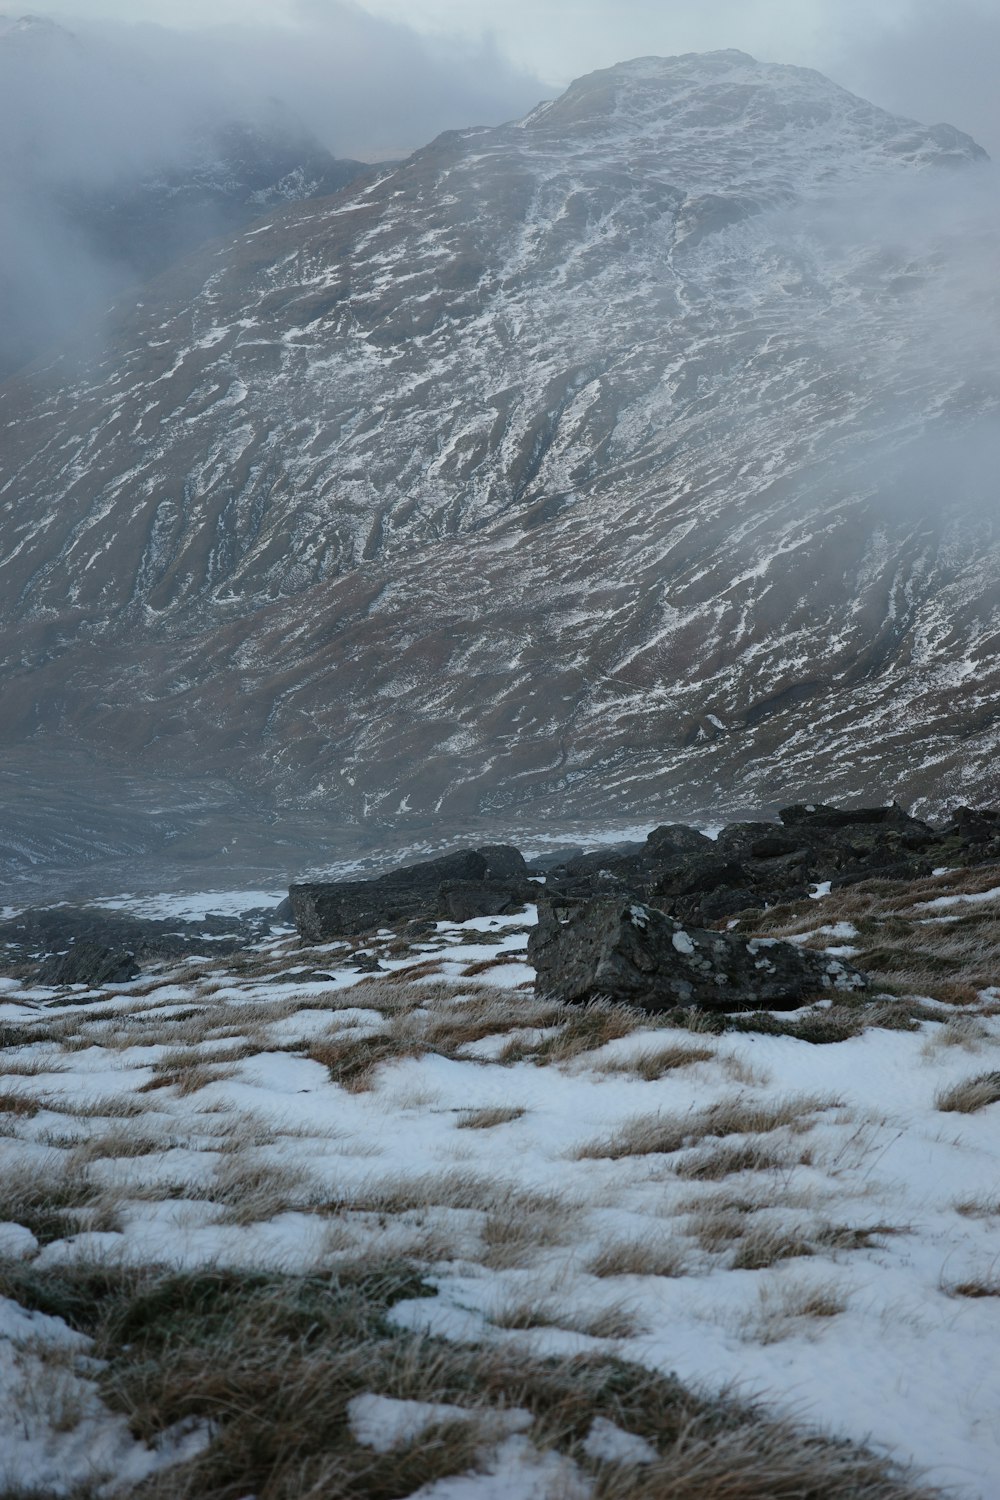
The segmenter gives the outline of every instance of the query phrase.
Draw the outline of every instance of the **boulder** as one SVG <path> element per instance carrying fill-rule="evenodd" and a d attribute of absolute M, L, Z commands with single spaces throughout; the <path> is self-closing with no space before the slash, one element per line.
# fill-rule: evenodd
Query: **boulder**
<path fill-rule="evenodd" d="M 294 923 L 305 941 L 320 942 L 359 936 L 379 929 L 439 920 L 465 921 L 478 916 L 493 916 L 516 911 L 538 897 L 540 887 L 528 878 L 526 865 L 518 849 L 504 845 L 488 845 L 475 850 L 462 851 L 390 872 L 370 880 L 343 882 L 305 882 L 292 885 L 289 893 Z"/>
<path fill-rule="evenodd" d="M 863 989 L 867 982 L 863 974 L 836 958 L 773 939 L 744 940 L 732 934 L 689 926 L 646 904 L 605 896 L 570 908 L 544 901 L 539 910 L 539 922 L 529 938 L 528 961 L 535 966 L 537 993 L 570 1002 L 582 1002 L 603 997 L 636 1005 L 651 1012 L 691 1006 L 721 1012 L 755 1009 L 792 1009 L 825 994 Z"/>
<path fill-rule="evenodd" d="M 686 825 L 659 825 L 647 835 L 644 851 L 648 861 L 660 861 L 695 854 L 711 854 L 714 847 L 713 840 L 701 832 Z"/>
<path fill-rule="evenodd" d="M 140 972 L 133 953 L 123 949 L 110 948 L 99 943 L 82 940 L 73 944 L 65 954 L 55 955 L 43 961 L 37 969 L 35 982 L 43 986 L 85 985 L 91 988 L 126 982 L 138 976 Z"/>

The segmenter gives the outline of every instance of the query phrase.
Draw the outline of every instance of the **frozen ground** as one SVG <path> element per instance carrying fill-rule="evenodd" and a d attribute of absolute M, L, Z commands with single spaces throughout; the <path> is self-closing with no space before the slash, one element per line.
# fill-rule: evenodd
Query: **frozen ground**
<path fill-rule="evenodd" d="M 390 1318 L 464 1345 L 519 1345 L 539 1355 L 598 1349 L 713 1390 L 732 1384 L 801 1424 L 820 1426 L 925 1469 L 930 1480 L 969 1500 L 1000 1495 L 998 1400 L 1000 1157 L 997 1120 L 1000 1020 L 992 995 L 955 1007 L 929 998 L 906 1030 L 882 1007 L 858 1033 L 822 1046 L 790 1034 L 680 1029 L 617 1007 L 567 1008 L 536 999 L 524 951 L 533 908 L 519 916 L 445 925 L 412 947 L 387 932 L 369 947 L 381 971 L 358 973 L 359 952 L 339 943 L 306 950 L 289 931 L 225 962 L 210 955 L 98 993 L 32 990 L 5 980 L 0 1008 L 0 1256 L 40 1272 L 75 1262 L 308 1271 L 386 1255 L 417 1263 L 438 1295 L 400 1300 Z M 130 1486 L 212 1442 L 211 1425 L 194 1420 L 141 1442 L 105 1403 L 89 1342 L 62 1322 L 0 1297 L 0 1476 L 10 1485 L 57 1495 L 85 1482 Z M 591 1495 L 591 1479 L 567 1458 L 534 1447 L 524 1413 L 508 1412 L 475 1476 L 441 1480 L 420 1493 L 441 1500 Z M 350 1408 L 355 1441 L 410 1442 L 443 1411 L 372 1392 Z M 823 899 L 804 902 L 800 938 L 855 952 L 851 924 L 827 918 Z M 597 1419 L 585 1451 L 642 1466 L 642 1439 Z M 996 889 L 970 907 L 943 882 L 944 899 L 906 908 L 915 922 L 940 922 L 935 910 L 993 918 Z M 276 892 L 238 893 L 242 907 L 271 904 Z"/>

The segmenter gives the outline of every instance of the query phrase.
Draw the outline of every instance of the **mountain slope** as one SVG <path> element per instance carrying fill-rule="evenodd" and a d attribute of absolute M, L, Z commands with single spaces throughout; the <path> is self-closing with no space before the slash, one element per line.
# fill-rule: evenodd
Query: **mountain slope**
<path fill-rule="evenodd" d="M 0 537 L 6 736 L 74 735 L 150 766 L 237 775 L 264 795 L 309 800 L 336 820 L 451 824 L 493 811 L 555 818 L 649 809 L 667 796 L 685 808 L 888 790 L 913 798 L 992 792 L 976 760 L 1000 740 L 994 724 L 997 555 L 991 496 L 998 398 L 991 173 L 937 170 L 981 163 L 985 154 L 960 131 L 894 119 L 808 70 L 768 66 L 729 52 L 632 62 L 592 75 L 515 125 L 446 134 L 399 167 L 323 201 L 294 207 L 160 279 L 139 312 L 124 311 L 99 344 L 79 346 L 0 392 L 5 469 Z"/>

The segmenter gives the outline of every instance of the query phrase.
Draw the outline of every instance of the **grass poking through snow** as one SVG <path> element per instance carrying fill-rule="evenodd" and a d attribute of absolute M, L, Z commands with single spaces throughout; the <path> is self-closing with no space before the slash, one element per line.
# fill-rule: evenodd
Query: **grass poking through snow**
<path fill-rule="evenodd" d="M 150 1443 L 180 1421 L 210 1422 L 210 1440 L 199 1454 L 145 1482 L 137 1493 L 144 1500 L 222 1500 L 252 1495 L 268 1500 L 313 1496 L 331 1500 L 396 1500 L 449 1477 L 482 1472 L 508 1412 L 524 1412 L 532 1445 L 564 1463 L 558 1484 L 590 1482 L 596 1500 L 659 1500 L 668 1495 L 700 1500 L 932 1500 L 914 1476 L 874 1453 L 769 1416 L 751 1403 L 705 1394 L 602 1353 L 546 1359 L 507 1343 L 476 1348 L 450 1344 L 392 1324 L 389 1313 L 400 1301 L 433 1295 L 414 1268 L 397 1263 L 343 1265 L 335 1276 L 302 1276 L 209 1270 L 180 1274 L 149 1268 L 139 1272 L 89 1264 L 44 1269 L 0 1262 L 0 1294 L 65 1320 L 94 1339 L 94 1352 L 105 1362 L 100 1379 L 105 1401 L 126 1415 L 135 1433 Z M 368 1394 L 458 1407 L 465 1419 L 435 1423 L 380 1453 L 358 1441 L 352 1426 L 352 1401 Z M 653 1456 L 644 1464 L 602 1462 L 588 1456 L 587 1439 L 597 1418 L 646 1441 Z M 796 1301 L 787 1288 L 781 1301 L 761 1308 L 775 1337 L 789 1320 L 835 1316 L 842 1306 L 827 1293 L 804 1288 Z M 626 1311 L 610 1306 L 585 1329 L 590 1337 L 614 1339 L 632 1326 Z M 538 1327 L 537 1314 L 512 1310 L 507 1326 Z"/>
<path fill-rule="evenodd" d="M 606 1139 L 594 1141 L 576 1152 L 579 1159 L 618 1159 L 629 1156 L 672 1153 L 710 1138 L 769 1133 L 784 1127 L 803 1129 L 819 1112 L 835 1107 L 835 1101 L 806 1096 L 794 1096 L 768 1101 L 753 1101 L 740 1094 L 702 1110 L 693 1110 L 683 1115 L 658 1114 L 636 1118 L 626 1123 Z"/>
<path fill-rule="evenodd" d="M 942 1112 L 973 1113 L 1000 1101 L 1000 1072 L 993 1072 L 978 1075 L 943 1089 L 935 1095 L 935 1107 Z"/>

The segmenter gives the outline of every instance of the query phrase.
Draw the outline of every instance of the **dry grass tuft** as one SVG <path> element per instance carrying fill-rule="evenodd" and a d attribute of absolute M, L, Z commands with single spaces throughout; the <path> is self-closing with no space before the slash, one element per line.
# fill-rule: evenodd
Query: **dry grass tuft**
<path fill-rule="evenodd" d="M 47 1169 L 31 1164 L 6 1168 L 0 1181 L 0 1222 L 16 1222 L 33 1233 L 41 1245 L 64 1239 L 85 1231 L 119 1231 L 121 1226 L 117 1205 L 107 1192 L 83 1170 L 64 1159 Z"/>
<path fill-rule="evenodd" d="M 812 1155 L 807 1151 L 796 1155 L 788 1150 L 783 1150 L 752 1140 L 745 1143 L 712 1146 L 691 1153 L 676 1163 L 673 1170 L 682 1179 L 694 1181 L 715 1181 L 744 1172 L 771 1171 L 786 1171 Z"/>
<path fill-rule="evenodd" d="M 978 1017 L 971 1015 L 959 1015 L 950 1018 L 943 1024 L 936 1027 L 923 1043 L 922 1054 L 928 1057 L 934 1057 L 938 1051 L 949 1048 L 958 1048 L 975 1053 L 980 1051 L 992 1038 L 989 1030 Z"/>
<path fill-rule="evenodd" d="M 714 1059 L 715 1053 L 712 1048 L 676 1045 L 660 1048 L 648 1048 L 638 1053 L 601 1060 L 593 1065 L 598 1071 L 608 1074 L 634 1075 L 646 1081 L 655 1081 L 671 1071 Z"/>
<path fill-rule="evenodd" d="M 17 1091 L 5 1091 L 0 1093 L 0 1113 L 12 1116 L 29 1118 L 35 1116 L 39 1111 L 41 1107 L 37 1100 L 28 1094 Z"/>
<path fill-rule="evenodd" d="M 836 1317 L 846 1310 L 848 1300 L 836 1288 L 824 1283 L 781 1277 L 759 1288 L 757 1309 L 741 1319 L 740 1333 L 745 1341 L 768 1345 L 800 1332 L 804 1323 Z"/>
<path fill-rule="evenodd" d="M 1000 1101 L 1000 1072 L 992 1072 L 973 1077 L 938 1091 L 934 1100 L 936 1109 L 943 1112 L 973 1113 Z"/>
<path fill-rule="evenodd" d="M 320 1038 L 310 1043 L 306 1056 L 327 1068 L 332 1081 L 352 1093 L 366 1092 L 374 1087 L 377 1070 L 385 1063 L 402 1059 L 420 1057 L 426 1049 L 414 1038 L 404 1040 L 397 1035 L 380 1033 L 375 1036 Z"/>
<path fill-rule="evenodd" d="M 332 1080 L 353 1093 L 374 1088 L 377 1070 L 386 1063 L 432 1054 L 453 1058 L 463 1056 L 462 1049 L 488 1038 L 523 1029 L 549 1026 L 560 1013 L 561 1007 L 513 992 L 488 988 L 470 997 L 461 987 L 446 982 L 438 985 L 415 984 L 405 990 L 398 981 L 390 985 L 383 979 L 370 997 L 358 998 L 358 1004 L 391 1014 L 386 1030 L 364 1037 L 337 1035 L 319 1038 L 307 1045 L 307 1056 L 327 1067 Z M 387 1007 L 386 992 L 392 1000 L 392 1010 Z"/>
<path fill-rule="evenodd" d="M 555 1004 L 511 991 L 494 990 L 448 1006 L 436 1005 L 424 1024 L 423 1041 L 427 1048 L 441 1055 L 456 1056 L 462 1048 L 489 1038 L 514 1031 L 547 1027 L 560 1018 L 560 1009 Z"/>
<path fill-rule="evenodd" d="M 573 1244 L 580 1221 L 580 1211 L 555 1195 L 518 1205 L 517 1196 L 512 1195 L 488 1212 L 482 1228 L 483 1264 L 491 1269 L 507 1269 L 530 1265 L 539 1251 L 557 1245 Z"/>
<path fill-rule="evenodd" d="M 166 1150 L 170 1143 L 126 1129 L 120 1128 L 91 1136 L 76 1145 L 72 1154 L 72 1163 L 85 1165 L 96 1160 L 138 1158 Z"/>
<path fill-rule="evenodd" d="M 597 999 L 585 1005 L 558 1006 L 550 1003 L 550 1018 L 547 1024 L 560 1024 L 557 1033 L 536 1040 L 516 1038 L 500 1053 L 498 1061 L 505 1064 L 529 1060 L 543 1065 L 566 1062 L 591 1052 L 653 1024 L 650 1017 L 635 1007 Z"/>
<path fill-rule="evenodd" d="M 552 1302 L 523 1301 L 509 1304 L 494 1314 L 491 1319 L 493 1326 L 509 1330 L 524 1331 L 551 1327 L 597 1339 L 618 1340 L 634 1337 L 641 1331 L 634 1314 L 622 1304 L 617 1303 L 602 1309 L 568 1310 Z"/>
<path fill-rule="evenodd" d="M 981 1277 L 973 1277 L 960 1282 L 943 1284 L 942 1289 L 948 1296 L 975 1299 L 1000 1297 L 1000 1274 L 995 1271 Z"/>
<path fill-rule="evenodd" d="M 646 1238 L 611 1242 L 605 1246 L 585 1264 L 585 1269 L 592 1275 L 603 1278 L 631 1275 L 676 1278 L 687 1274 L 690 1268 L 687 1248 L 674 1240 Z"/>
<path fill-rule="evenodd" d="M 955 1211 L 964 1217 L 975 1218 L 987 1218 L 1000 1217 L 1000 1198 L 985 1195 L 975 1199 L 965 1200 L 954 1203 Z"/>
<path fill-rule="evenodd" d="M 487 1129 L 512 1122 L 524 1116 L 525 1108 L 518 1106 L 495 1106 L 462 1111 L 456 1123 L 458 1129 Z"/>
<path fill-rule="evenodd" d="M 148 1110 L 150 1106 L 148 1101 L 138 1099 L 132 1094 L 96 1096 L 87 1100 L 65 1099 L 47 1095 L 41 1102 L 46 1111 L 72 1116 L 76 1119 L 101 1119 L 118 1120 L 136 1118 Z"/>
<path fill-rule="evenodd" d="M 217 1082 L 236 1076 L 237 1070 L 234 1066 L 204 1065 L 197 1063 L 192 1063 L 179 1072 L 156 1072 L 148 1082 L 139 1086 L 136 1092 L 145 1094 L 162 1088 L 174 1087 L 180 1097 L 187 1097 Z"/>
<path fill-rule="evenodd" d="M 728 1263 L 732 1269 L 761 1270 L 788 1259 L 809 1256 L 814 1253 L 814 1245 L 808 1234 L 801 1229 L 784 1227 L 768 1222 L 752 1222 L 745 1230 Z"/>
<path fill-rule="evenodd" d="M 225 1207 L 220 1222 L 246 1226 L 251 1224 L 269 1221 L 282 1213 L 307 1207 L 315 1199 L 315 1185 L 307 1173 L 297 1168 L 256 1161 L 239 1156 L 224 1156 L 218 1163 L 206 1195 L 211 1201 Z"/>
<path fill-rule="evenodd" d="M 67 1065 L 58 1061 L 51 1055 L 44 1059 L 36 1058 L 4 1059 L 0 1068 L 0 1078 L 6 1079 L 19 1078 L 35 1078 L 66 1073 L 68 1069 Z"/>
<path fill-rule="evenodd" d="M 593 1142 L 576 1152 L 578 1159 L 618 1159 L 628 1156 L 671 1153 L 709 1138 L 769 1133 L 784 1127 L 803 1129 L 816 1113 L 836 1106 L 836 1101 L 808 1096 L 791 1096 L 773 1101 L 757 1102 L 738 1095 L 705 1109 L 681 1115 L 660 1114 L 641 1117 L 628 1122 L 606 1140 Z"/>
<path fill-rule="evenodd" d="M 323 1205 L 324 1212 L 369 1212 L 385 1215 L 404 1213 L 412 1210 L 439 1207 L 487 1213 L 501 1213 L 512 1219 L 526 1215 L 568 1213 L 567 1200 L 557 1192 L 522 1190 L 516 1183 L 457 1170 L 413 1176 L 386 1177 L 361 1185 L 354 1191 L 331 1203 Z"/>

